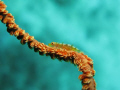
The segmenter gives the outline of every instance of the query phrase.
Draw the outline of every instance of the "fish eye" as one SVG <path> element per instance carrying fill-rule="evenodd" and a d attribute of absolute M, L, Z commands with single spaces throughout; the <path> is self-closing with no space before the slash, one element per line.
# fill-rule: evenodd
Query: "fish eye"
<path fill-rule="evenodd" d="M 53 45 L 55 43 L 52 42 L 51 44 Z"/>

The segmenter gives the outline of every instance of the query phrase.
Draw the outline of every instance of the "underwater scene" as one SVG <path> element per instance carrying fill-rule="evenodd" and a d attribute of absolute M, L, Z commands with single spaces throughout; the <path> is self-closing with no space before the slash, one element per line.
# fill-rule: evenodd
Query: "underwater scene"
<path fill-rule="evenodd" d="M 93 67 L 95 71 L 95 75 L 94 77 L 96 84 L 96 90 L 120 90 L 120 84 L 119 86 L 120 77 L 119 79 L 120 73 L 120 39 L 119 41 L 120 33 L 120 0 L 2 0 L 7 6 L 6 10 L 14 16 L 16 24 L 40 42 L 53 47 L 53 44 L 57 46 L 54 46 L 59 48 L 63 47 L 75 51 L 79 53 L 82 52 L 93 60 Z M 83 72 L 78 71 L 78 67 L 70 62 L 66 62 L 62 60 L 60 61 L 57 59 L 53 59 L 49 56 L 43 55 L 39 55 L 39 53 L 34 51 L 34 49 L 29 49 L 27 44 L 24 45 L 20 44 L 20 40 L 18 40 L 15 36 L 11 36 L 7 31 L 6 24 L 0 23 L 0 90 L 81 90 L 82 86 L 81 82 L 78 78 Z"/>

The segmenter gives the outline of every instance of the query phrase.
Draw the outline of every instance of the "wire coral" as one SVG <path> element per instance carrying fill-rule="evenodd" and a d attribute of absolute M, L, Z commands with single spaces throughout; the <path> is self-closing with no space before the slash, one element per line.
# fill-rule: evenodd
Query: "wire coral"
<path fill-rule="evenodd" d="M 34 48 L 35 53 L 36 52 L 39 52 L 40 55 L 42 55 L 46 54 L 46 56 L 50 56 L 52 59 L 56 58 L 60 60 L 69 61 L 74 64 L 78 66 L 79 70 L 83 72 L 83 74 L 79 76 L 79 79 L 82 80 L 82 90 L 96 90 L 96 85 L 95 81 L 93 77 L 95 74 L 95 70 L 93 68 L 93 62 L 91 58 L 90 58 L 86 55 L 85 55 L 81 52 L 79 53 L 73 50 L 68 50 L 64 48 L 60 47 L 61 48 L 52 47 L 48 46 L 43 43 L 39 42 L 36 40 L 35 40 L 33 36 L 31 36 L 19 27 L 15 22 L 15 20 L 11 13 L 8 13 L 7 9 L 6 11 L 6 6 L 1 0 L 0 3 L 0 19 L 2 22 L 2 23 L 6 24 L 7 30 L 10 34 L 10 35 L 14 35 L 15 36 L 20 40 L 21 44 L 23 44 L 27 43 L 29 48 Z"/>

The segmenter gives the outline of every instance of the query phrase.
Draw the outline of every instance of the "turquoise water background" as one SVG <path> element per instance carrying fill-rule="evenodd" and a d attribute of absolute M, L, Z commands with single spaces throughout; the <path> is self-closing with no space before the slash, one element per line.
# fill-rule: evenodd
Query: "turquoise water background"
<path fill-rule="evenodd" d="M 94 77 L 97 84 L 97 90 L 120 90 L 120 71 L 120 39 L 119 41 L 120 33 L 120 0 L 1 0 L 7 5 L 7 9 L 14 17 L 16 22 L 20 27 L 33 36 L 39 41 L 46 44 L 50 43 L 54 41 L 55 42 L 64 43 L 73 45 L 78 48 L 91 58 L 93 59 L 94 65 L 94 69 L 97 71 Z M 77 77 L 82 73 L 78 71 L 78 68 L 72 64 L 63 61 L 61 62 L 56 59 L 52 60 L 48 55 L 48 57 L 44 56 L 40 56 L 39 54 L 34 52 L 34 50 L 30 50 L 27 45 L 21 45 L 19 40 L 17 40 L 14 36 L 10 36 L 6 30 L 6 26 L 0 22 L 0 90 L 81 90 L 82 87 L 81 82 Z"/>

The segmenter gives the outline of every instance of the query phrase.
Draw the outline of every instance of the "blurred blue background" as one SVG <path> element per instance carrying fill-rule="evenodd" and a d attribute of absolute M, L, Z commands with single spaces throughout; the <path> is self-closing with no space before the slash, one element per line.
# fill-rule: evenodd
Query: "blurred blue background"
<path fill-rule="evenodd" d="M 120 77 L 119 79 L 120 74 L 119 69 L 120 71 L 120 39 L 119 41 L 120 33 L 120 0 L 61 0 L 2 0 L 7 6 L 7 10 L 15 17 L 15 22 L 23 29 L 31 35 L 35 37 L 37 40 L 46 44 L 53 42 L 65 43 L 73 45 L 78 48 L 94 60 L 94 68 L 96 71 L 95 78 L 97 85 L 97 90 L 120 90 L 120 84 L 119 86 Z M 63 61 L 61 62 L 56 59 L 52 61 L 51 57 L 41 56 L 28 48 L 27 45 L 21 45 L 19 40 L 17 40 L 14 36 L 10 36 L 6 30 L 6 26 L 0 22 L 0 90 L 81 90 L 82 86 L 80 80 L 79 82 L 78 76 L 83 73 L 78 71 L 78 68 L 72 64 Z"/>

